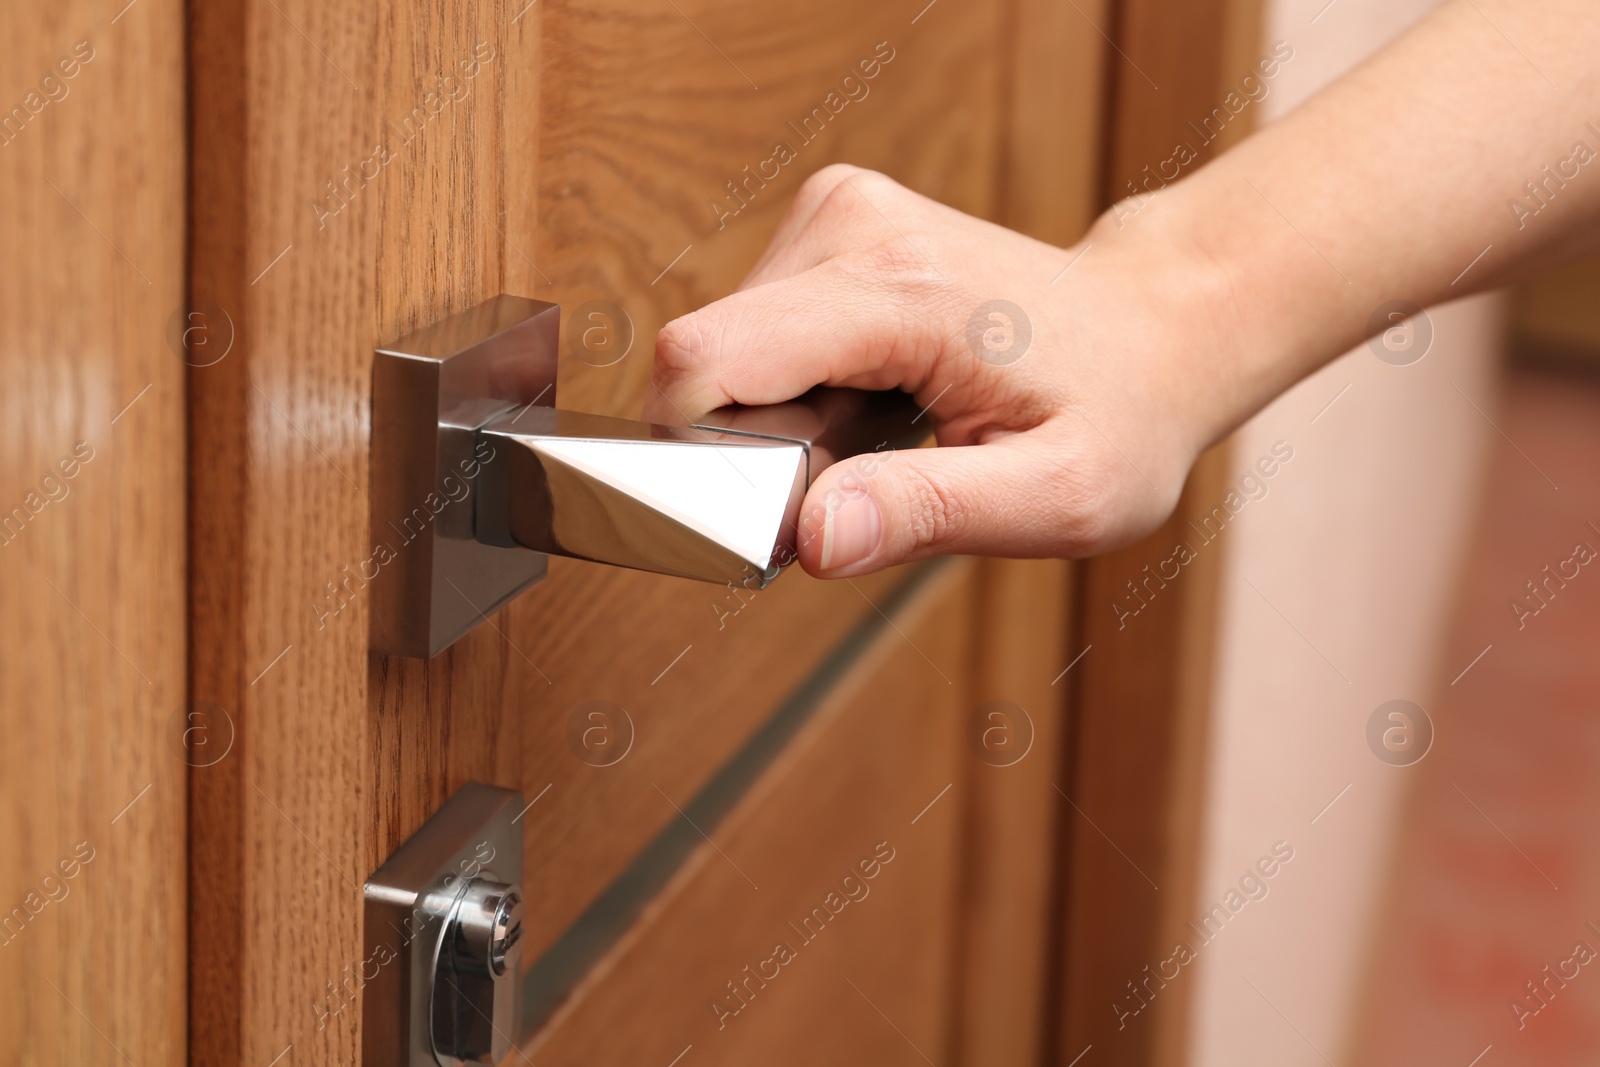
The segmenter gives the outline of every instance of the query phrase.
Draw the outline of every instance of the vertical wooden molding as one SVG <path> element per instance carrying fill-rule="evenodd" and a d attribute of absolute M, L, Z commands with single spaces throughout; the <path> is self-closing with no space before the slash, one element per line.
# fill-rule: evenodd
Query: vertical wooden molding
<path fill-rule="evenodd" d="M 354 1063 L 360 1051 L 361 882 L 465 780 L 517 781 L 518 723 L 499 728 L 499 694 L 515 653 L 500 638 L 464 644 L 429 664 L 369 655 L 365 585 L 352 576 L 375 552 L 366 504 L 373 346 L 505 290 L 535 296 L 539 115 L 541 4 L 447 2 L 429 5 L 208 0 L 189 7 L 191 66 L 191 288 L 195 299 L 222 307 L 234 326 L 233 348 L 220 363 L 190 372 L 192 689 L 196 699 L 221 706 L 237 727 L 234 749 L 223 763 L 191 772 L 191 1061 L 211 1067 L 256 1067 L 292 1053 L 293 1062 Z"/>
<path fill-rule="evenodd" d="M 187 770 L 173 737 L 181 732 L 186 695 L 184 580 L 184 366 L 167 344 L 167 326 L 183 299 L 183 3 L 151 0 L 128 11 L 94 0 L 0 4 L 6 93 L 0 111 L 0 408 L 0 875 L 0 1036 L 6 1062 L 16 1064 L 179 1063 L 185 1052 L 184 832 Z"/>
<path fill-rule="evenodd" d="M 1072 676 L 1072 720 L 1066 788 L 1071 800 L 1063 820 L 1064 873 L 1060 1026 L 1053 1061 L 1065 1066 L 1092 1044 L 1096 1064 L 1174 1067 L 1183 1062 L 1194 976 L 1185 970 L 1169 982 L 1150 976 L 1180 940 L 1189 940 L 1201 844 L 1214 636 L 1222 547 L 1190 526 L 1222 502 L 1228 474 L 1228 444 L 1224 441 L 1199 458 L 1172 518 L 1148 539 L 1082 565 L 1077 590 L 1077 647 L 1094 646 Z M 1260 33 L 1259 0 L 1212 0 L 1179 6 L 1150 0 L 1116 0 L 1108 32 L 1117 44 L 1108 57 L 1109 106 L 1103 163 L 1102 207 L 1141 191 L 1180 140 L 1196 147 L 1203 162 L 1248 131 L 1248 112 L 1208 142 L 1193 127 L 1250 71 Z M 1181 541 L 1195 547 L 1198 557 L 1170 580 L 1150 577 Z M 1136 607 L 1146 601 L 1136 615 L 1122 616 L 1112 606 Z"/>
<path fill-rule="evenodd" d="M 190 1005 L 188 1016 L 190 1063 L 228 1065 L 240 1063 L 239 1024 L 244 1011 L 243 897 L 234 883 L 243 869 L 244 825 L 241 768 L 247 743 L 239 696 L 245 687 L 237 657 L 224 651 L 243 647 L 244 614 L 239 585 L 216 573 L 218 559 L 242 559 L 246 479 L 212 473 L 227 466 L 242 474 L 242 455 L 232 428 L 245 410 L 247 337 L 235 321 L 233 348 L 219 365 L 191 371 L 187 382 L 189 441 L 189 689 L 193 701 L 222 707 L 237 731 L 229 761 L 190 769 L 188 844 Z M 189 108 L 188 290 L 190 302 L 209 301 L 235 316 L 245 303 L 244 235 L 237 222 L 245 216 L 246 118 L 244 4 L 239 0 L 187 5 Z"/>
<path fill-rule="evenodd" d="M 1010 62 L 1004 65 L 1003 111 L 999 221 L 1030 236 L 1062 246 L 1078 241 L 1101 206 L 1099 151 L 1107 111 L 1104 101 L 1106 49 L 1096 25 L 1103 25 L 1110 0 L 1082 0 L 1075 7 L 1044 0 L 1011 0 L 1008 18 Z"/>
<path fill-rule="evenodd" d="M 955 1063 L 1021 1067 L 1040 1063 L 1053 1045 L 1058 961 L 1052 946 L 1057 943 L 1061 798 L 1054 787 L 1064 770 L 1068 685 L 1055 682 L 1068 644 L 1072 566 L 1063 561 L 986 560 L 978 568 L 973 674 L 966 721 L 989 701 L 1006 701 L 1024 714 L 1008 728 L 1032 730 L 1031 750 L 1015 764 L 997 767 L 979 758 L 970 737 L 964 739 L 965 830 L 951 1044 Z M 1011 0 L 1001 22 L 1009 60 L 999 66 L 1001 118 L 995 220 L 1029 235 L 1064 247 L 1078 240 L 1097 211 L 1105 47 L 1092 21 L 1104 18 L 1105 0 L 1083 0 L 1078 9 L 1046 0 Z"/>
<path fill-rule="evenodd" d="M 364 659 L 365 624 L 359 607 L 320 627 L 310 606 L 341 567 L 364 557 L 365 370 L 371 343 L 371 191 L 349 182 L 335 212 L 319 222 L 313 206 L 367 154 L 380 129 L 373 86 L 377 15 L 340 2 L 318 7 L 222 0 L 189 6 L 191 117 L 190 290 L 193 301 L 219 308 L 232 328 L 232 346 L 219 362 L 189 372 L 191 689 L 195 700 L 218 706 L 234 725 L 234 746 L 222 762 L 191 771 L 190 834 L 191 1062 L 231 1067 L 292 1055 L 298 1061 L 350 1062 L 359 1046 L 359 993 L 345 984 L 349 968 L 359 972 L 361 832 L 357 802 L 362 700 L 350 666 Z"/>
<path fill-rule="evenodd" d="M 1056 846 L 1062 802 L 1053 785 L 1059 779 L 1066 727 L 1065 686 L 1052 684 L 1065 664 L 1058 658 L 1067 641 L 1070 566 L 1062 560 L 984 560 L 977 571 L 970 693 L 965 694 L 961 754 L 964 777 L 957 783 L 965 797 L 960 911 L 958 915 L 952 1045 L 956 1064 L 1038 1065 L 1048 1040 L 1047 1021 L 1053 1018 L 1053 946 L 1041 932 L 1053 929 L 1056 906 Z M 996 717 L 974 720 L 991 706 Z M 998 734 L 986 744 L 980 733 L 986 730 Z"/>

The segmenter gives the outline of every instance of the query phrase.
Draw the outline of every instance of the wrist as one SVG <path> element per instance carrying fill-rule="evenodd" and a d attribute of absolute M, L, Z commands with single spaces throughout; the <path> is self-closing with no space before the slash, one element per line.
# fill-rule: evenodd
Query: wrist
<path fill-rule="evenodd" d="M 1376 296 L 1351 282 L 1320 249 L 1342 259 L 1337 238 L 1319 233 L 1315 243 L 1276 209 L 1243 171 L 1241 148 L 1187 179 L 1148 196 L 1116 206 L 1094 224 L 1095 236 L 1112 246 L 1127 246 L 1135 259 L 1152 265 L 1150 287 L 1164 292 L 1169 311 L 1185 335 L 1174 343 L 1185 365 L 1173 369 L 1195 393 L 1204 445 L 1220 439 L 1304 376 L 1361 341 Z"/>
<path fill-rule="evenodd" d="M 1259 302 L 1252 296 L 1245 264 L 1204 240 L 1205 234 L 1188 225 L 1178 205 L 1161 205 L 1148 198 L 1119 202 L 1097 219 L 1085 239 L 1137 297 L 1143 313 L 1159 323 L 1160 350 L 1151 354 L 1170 415 L 1182 428 L 1194 455 L 1224 437 L 1278 391 L 1268 370 L 1281 343 L 1271 336 L 1272 317 L 1259 315 Z"/>

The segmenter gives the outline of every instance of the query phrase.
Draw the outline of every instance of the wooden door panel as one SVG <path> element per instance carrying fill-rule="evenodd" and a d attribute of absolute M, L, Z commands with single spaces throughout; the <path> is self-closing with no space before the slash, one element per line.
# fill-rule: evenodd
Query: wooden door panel
<path fill-rule="evenodd" d="M 368 656 L 364 597 L 330 614 L 327 584 L 372 553 L 365 506 L 370 354 L 374 345 L 504 290 L 563 302 L 610 298 L 630 311 L 639 341 L 625 360 L 604 369 L 563 354 L 560 401 L 568 407 L 634 415 L 649 377 L 650 337 L 661 322 L 728 291 L 751 263 L 802 175 L 845 155 L 982 214 L 994 212 L 999 14 L 981 8 L 937 7 L 913 28 L 914 4 L 893 4 L 863 16 L 851 5 L 646 4 L 446 4 L 434 7 L 223 0 L 191 8 L 195 91 L 194 293 L 227 309 L 239 327 L 233 352 L 193 381 L 195 517 L 195 690 L 240 723 L 240 757 L 193 777 L 197 941 L 235 947 L 195 958 L 195 975 L 215 1009 L 195 1018 L 196 1049 L 206 1062 L 266 1062 L 281 1052 L 341 1063 L 358 1047 L 353 1012 L 331 1008 L 326 989 L 359 954 L 359 881 L 463 782 L 474 777 L 545 794 L 526 817 L 529 855 L 545 855 L 562 875 L 530 900 L 531 955 L 564 928 L 675 813 L 656 790 L 690 795 L 899 578 L 831 585 L 790 574 L 718 631 L 717 588 L 556 560 L 547 581 L 431 664 Z M 824 94 L 883 38 L 897 50 L 871 89 L 771 184 L 751 210 L 720 231 L 707 199 Z M 615 768 L 588 767 L 567 746 L 567 716 L 592 698 L 620 703 L 636 721 L 636 748 Z M 314 918 L 316 935 L 268 916 Z M 761 79 L 753 91 L 717 50 Z"/>
<path fill-rule="evenodd" d="M 847 0 L 795 5 L 697 1 L 673 6 L 651 0 L 557 1 L 544 10 L 545 58 L 540 186 L 539 283 L 567 300 L 614 299 L 633 317 L 642 348 L 614 367 L 594 368 L 570 357 L 562 364 L 563 388 L 580 405 L 635 410 L 648 384 L 649 341 L 663 322 L 731 291 L 760 253 L 803 178 L 829 163 L 843 160 L 884 171 L 912 188 L 969 212 L 993 217 L 997 209 L 1001 19 L 998 7 L 949 4 L 910 24 L 927 0 L 864 5 Z M 793 150 L 790 163 L 773 151 L 780 143 Z"/>
<path fill-rule="evenodd" d="M 567 560 L 551 560 L 550 576 L 501 617 L 498 626 L 467 637 L 468 654 L 493 689 L 482 693 L 445 689 L 431 676 L 427 700 L 407 689 L 408 675 L 424 673 L 420 665 L 377 661 L 376 789 L 421 822 L 461 783 L 476 777 L 513 785 L 538 801 L 523 818 L 528 854 L 555 858 L 562 875 L 525 902 L 526 952 L 529 959 L 547 948 L 675 814 L 671 801 L 685 803 L 812 671 L 837 642 L 888 597 L 903 576 L 895 573 L 856 583 L 825 584 L 795 573 L 757 594 L 671 578 L 629 574 Z M 630 725 L 603 740 L 627 748 L 614 765 L 603 752 L 583 750 L 570 731 L 596 701 L 623 710 Z M 396 845 L 409 822 L 395 822 Z"/>
<path fill-rule="evenodd" d="M 669 1063 L 691 1045 L 696 1063 L 822 1063 L 907 1064 L 948 1061 L 957 944 L 955 922 L 963 812 L 959 797 L 967 769 L 962 729 L 970 682 L 966 649 L 972 635 L 974 566 L 964 563 L 944 567 L 900 610 L 775 763 L 658 897 L 650 912 L 594 972 L 526 1053 L 540 1064 Z"/>
<path fill-rule="evenodd" d="M 953 9 L 943 25 L 908 38 L 915 4 L 886 5 L 865 17 L 843 0 L 798 8 L 743 4 L 690 4 L 677 11 L 649 0 L 614 0 L 610 3 L 552 3 L 543 13 L 538 232 L 526 235 L 539 266 L 536 293 L 571 308 L 593 299 L 619 303 L 634 324 L 635 348 L 617 364 L 596 368 L 563 347 L 559 387 L 562 405 L 618 414 L 635 414 L 648 386 L 652 337 L 663 322 L 732 290 L 755 259 L 804 176 L 839 158 L 880 168 L 981 215 L 994 205 L 995 60 L 983 47 L 999 30 L 994 12 Z M 574 872 L 558 892 L 530 902 L 530 956 L 549 943 L 674 813 L 649 782 L 679 798 L 695 791 L 842 636 L 869 615 L 898 578 L 888 575 L 840 587 L 794 573 L 732 616 L 743 600 L 732 591 L 640 575 L 591 573 L 597 568 L 556 562 L 547 586 L 508 611 L 511 621 L 560 619 L 567 646 L 549 657 L 572 666 L 545 692 L 535 685 L 501 707 L 501 722 L 527 715 L 532 700 L 545 714 L 526 727 L 521 767 L 505 768 L 530 796 L 552 783 L 550 803 L 529 814 L 528 848 L 562 854 Z M 572 708 L 598 697 L 639 715 L 640 747 L 613 774 L 596 774 L 556 744 Z M 732 210 L 726 184 L 771 155 L 781 139 L 798 153 L 774 181 L 740 186 L 752 203 L 720 224 L 713 200 Z M 794 129 L 852 70 L 864 91 L 804 145 Z M 610 649 L 625 647 L 631 668 L 598 670 Z M 953 126 L 936 138 L 917 133 L 941 119 Z M 650 683 L 682 652 L 666 678 Z"/>
<path fill-rule="evenodd" d="M 1199 457 L 1174 513 L 1158 530 L 1140 542 L 1084 563 L 1079 579 L 1078 625 L 1083 645 L 1095 648 L 1071 679 L 1074 714 L 1071 768 L 1062 784 L 1076 808 L 1064 823 L 1068 884 L 1063 902 L 1058 1062 L 1069 1063 L 1091 1045 L 1099 1062 L 1121 1065 L 1173 1065 L 1185 1063 L 1193 982 L 1166 991 L 1135 1023 L 1121 1019 L 1128 982 L 1187 935 L 1196 902 L 1210 710 L 1212 648 L 1222 551 L 1211 548 L 1185 570 L 1186 577 L 1129 620 L 1122 619 L 1129 585 L 1151 561 L 1165 558 L 1180 541 L 1204 547 L 1189 528 L 1227 492 L 1229 443 L 1224 440 Z M 1216 101 L 1259 59 L 1263 6 L 1259 0 L 1212 0 L 1175 6 L 1156 0 L 1120 0 L 1103 196 L 1106 205 L 1125 196 L 1144 168 L 1190 138 L 1194 101 Z M 1248 113 L 1213 144 L 1197 146 L 1203 161 L 1246 134 L 1254 119 Z"/>
<path fill-rule="evenodd" d="M 1068 729 L 1062 672 L 1076 653 L 1069 642 L 1065 605 L 1071 603 L 1067 564 L 1061 561 L 983 560 L 978 568 L 975 621 L 971 641 L 974 669 L 964 728 L 970 746 L 975 728 L 991 732 L 980 759 L 977 748 L 966 752 L 967 774 L 954 798 L 966 808 L 961 909 L 957 925 L 962 939 L 956 1011 L 959 1022 L 953 1062 L 991 1067 L 1025 1067 L 1043 1062 L 1055 959 L 1048 934 L 1055 926 L 1058 903 L 1056 839 L 1064 805 L 1056 784 L 1062 779 Z"/>
<path fill-rule="evenodd" d="M 179 745 L 185 728 L 184 521 L 184 364 L 167 344 L 167 327 L 183 300 L 184 137 L 182 3 L 147 0 L 131 10 L 84 0 L 0 6 L 0 37 L 6 52 L 0 86 L 0 543 L 0 1037 L 11 1063 L 181 1065 L 185 1058 L 185 762 Z"/>

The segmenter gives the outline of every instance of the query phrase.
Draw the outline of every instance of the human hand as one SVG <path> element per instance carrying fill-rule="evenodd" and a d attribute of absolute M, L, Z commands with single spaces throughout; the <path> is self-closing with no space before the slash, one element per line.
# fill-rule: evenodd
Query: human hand
<path fill-rule="evenodd" d="M 864 472 L 851 463 L 834 464 L 811 485 L 802 512 L 799 560 L 815 576 L 848 577 L 935 554 L 965 553 L 1023 557 L 1088 555 L 1116 547 L 1149 532 L 1170 513 L 1197 453 L 1231 425 L 1219 283 L 1202 258 L 1144 226 L 1135 241 L 1103 223 L 1074 249 L 1061 250 L 931 201 L 874 172 L 836 164 L 807 180 L 762 258 L 737 293 L 665 325 L 657 339 L 654 391 L 645 416 L 662 421 L 699 416 L 726 403 L 767 404 L 788 400 L 819 384 L 908 391 L 928 410 L 941 448 L 899 451 Z"/>

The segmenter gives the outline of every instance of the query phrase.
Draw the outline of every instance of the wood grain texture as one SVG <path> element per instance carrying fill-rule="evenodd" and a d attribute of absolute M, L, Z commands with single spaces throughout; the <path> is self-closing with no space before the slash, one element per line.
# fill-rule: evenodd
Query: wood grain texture
<path fill-rule="evenodd" d="M 806 175 L 841 160 L 882 170 L 914 190 L 972 213 L 994 218 L 998 209 L 999 86 L 999 12 L 958 5 L 935 6 L 913 25 L 922 4 L 901 1 L 864 7 L 837 0 L 805 5 L 697 2 L 680 8 L 635 0 L 557 0 L 544 11 L 546 62 L 540 184 L 539 282 L 568 306 L 592 299 L 616 300 L 632 319 L 639 342 L 625 361 L 595 368 L 564 351 L 561 371 L 567 406 L 634 412 L 649 384 L 650 342 L 663 322 L 732 291 L 758 256 Z M 795 154 L 771 180 L 760 177 L 780 142 Z M 838 110 L 813 138 L 831 95 Z M 857 100 L 845 94 L 846 78 L 853 78 Z M 877 72 L 869 80 L 860 73 L 864 62 Z"/>
<path fill-rule="evenodd" d="M 1051 942 L 1058 902 L 1057 840 L 1063 802 L 1055 787 L 1064 770 L 1068 729 L 1062 651 L 1068 647 L 1069 565 L 1061 561 L 986 560 L 978 567 L 972 645 L 973 679 L 963 718 L 962 775 L 953 799 L 964 806 L 961 910 L 956 923 L 960 958 L 952 1019 L 955 1063 L 989 1065 L 1038 1064 L 1048 1044 L 1056 1007 L 1051 1001 L 1057 947 Z"/>
<path fill-rule="evenodd" d="M 1058 929 L 1060 796 L 1055 785 L 1065 772 L 1069 684 L 1059 674 L 1075 651 L 1067 633 L 1072 599 L 1069 565 L 1063 562 L 989 560 L 978 568 L 973 690 L 966 709 L 970 717 L 1001 700 L 1023 711 L 1018 721 L 987 719 L 979 724 L 1002 742 L 987 762 L 978 758 L 969 717 L 962 801 L 965 806 L 958 976 L 952 1021 L 955 1062 L 987 1065 L 1038 1064 L 1052 1047 L 1059 951 L 1052 935 Z M 1003 97 L 1005 140 L 999 157 L 1001 222 L 1028 235 L 1065 246 L 1079 239 L 1098 207 L 1100 127 L 1103 119 L 1104 42 L 1091 20 L 1103 17 L 1103 2 L 1070 7 L 1039 0 L 1015 0 L 1008 14 L 1009 59 Z M 1032 748 L 1014 764 L 1001 754 L 1026 722 Z M 1016 719 L 1011 707 L 990 710 Z"/>
<path fill-rule="evenodd" d="M 872 640 L 871 646 L 770 769 L 689 861 L 646 916 L 524 1053 L 538 1064 L 668 1063 L 685 1053 L 704 1064 L 951 1063 L 947 1039 L 956 944 L 959 843 L 965 829 L 958 797 L 973 621 L 973 564 L 943 567 Z M 875 876 L 861 877 L 862 860 Z"/>
<path fill-rule="evenodd" d="M 328 988 L 360 959 L 360 880 L 468 778 L 544 793 L 525 819 L 528 851 L 544 863 L 527 919 L 530 955 L 554 937 L 674 813 L 651 783 L 672 795 L 691 793 L 898 578 L 824 585 L 792 574 L 728 619 L 728 590 L 556 560 L 548 580 L 432 664 L 368 656 L 363 597 L 318 623 L 332 583 L 372 552 L 365 499 L 372 347 L 502 290 L 573 304 L 607 298 L 628 310 L 638 339 L 627 358 L 603 368 L 564 353 L 560 400 L 568 407 L 632 416 L 648 382 L 650 339 L 661 322 L 733 289 L 806 172 L 847 157 L 972 212 L 994 214 L 998 19 L 986 10 L 941 4 L 912 26 L 919 4 L 889 4 L 864 14 L 842 0 L 810 6 L 627 1 L 397 5 L 221 0 L 191 7 L 194 102 L 193 290 L 232 314 L 239 334 L 229 358 L 193 375 L 194 695 L 226 708 L 239 726 L 238 751 L 192 779 L 194 974 L 208 999 L 192 1020 L 196 1062 L 261 1065 L 290 1047 L 297 1062 L 352 1063 L 360 1044 L 355 1010 Z M 886 39 L 896 53 L 870 85 L 723 229 L 709 204 Z M 590 767 L 568 746 L 567 718 L 594 699 L 618 703 L 634 720 L 635 746 L 616 767 Z"/>
<path fill-rule="evenodd" d="M 1097 27 L 1105 25 L 1110 0 L 1082 0 L 1066 5 L 1047 0 L 1012 0 L 1008 23 L 1010 53 L 1003 106 L 1006 119 L 1005 138 L 1000 163 L 1002 168 L 1000 220 L 1008 227 L 1063 247 L 1079 240 L 1102 205 L 1102 145 L 1106 115 L 1106 44 Z"/>
<path fill-rule="evenodd" d="M 182 300 L 184 162 L 182 5 L 174 0 L 146 0 L 130 12 L 83 0 L 3 6 L 0 16 L 6 59 L 0 85 L 0 226 L 6 252 L 0 265 L 0 650 L 0 1029 L 9 1063 L 181 1065 L 185 1059 L 185 765 L 178 747 L 186 701 L 184 585 L 184 366 L 165 341 L 167 322 Z"/>
<path fill-rule="evenodd" d="M 1092 1044 L 1097 1063 L 1143 1065 L 1183 1063 L 1193 978 L 1162 984 L 1144 971 L 1171 955 L 1193 915 L 1200 840 L 1220 548 L 1191 525 L 1222 503 L 1231 474 L 1226 441 L 1199 458 L 1172 518 L 1148 539 L 1082 565 L 1077 628 L 1088 653 L 1073 674 L 1069 812 L 1065 825 L 1066 859 L 1060 1028 L 1054 1060 L 1067 1064 Z M 1252 67 L 1260 28 L 1258 2 L 1233 0 L 1177 5 L 1150 0 L 1117 0 L 1110 31 L 1119 51 L 1109 61 L 1111 95 L 1103 194 L 1107 204 L 1138 190 L 1180 141 L 1192 145 L 1201 163 L 1249 129 L 1248 110 L 1208 142 L 1196 127 Z M 1196 552 L 1170 582 L 1171 561 L 1180 542 Z"/>
<path fill-rule="evenodd" d="M 561 405 L 613 414 L 635 414 L 649 379 L 650 340 L 662 322 L 732 290 L 759 253 L 803 175 L 841 158 L 883 169 L 911 185 L 977 212 L 992 212 L 993 62 L 974 41 L 994 32 L 992 17 L 967 13 L 944 27 L 906 37 L 913 9 L 886 8 L 864 23 L 837 4 L 801 9 L 720 4 L 674 10 L 636 0 L 543 7 L 538 230 L 505 237 L 535 257 L 519 264 L 538 295 L 571 308 L 599 298 L 619 304 L 633 324 L 636 347 L 619 362 L 599 368 L 574 355 L 570 322 L 560 370 Z M 462 701 L 451 701 L 451 737 L 412 743 L 444 718 L 441 703 L 391 699 L 416 664 L 388 663 L 379 706 L 383 722 L 417 729 L 392 750 L 456 760 L 427 778 L 453 788 L 467 776 L 492 774 L 535 795 L 549 784 L 551 792 L 526 818 L 529 853 L 560 857 L 567 874 L 528 903 L 528 956 L 548 945 L 674 814 L 656 787 L 677 798 L 692 793 L 900 578 L 892 574 L 850 584 L 818 583 L 797 572 L 745 603 L 748 593 L 556 560 L 549 580 L 506 612 L 504 636 L 535 663 L 560 665 L 539 679 L 495 633 L 474 634 L 451 658 L 489 653 L 493 659 L 452 669 L 458 693 L 476 679 L 510 677 L 502 691 L 484 697 L 476 751 L 462 727 Z M 594 699 L 620 706 L 633 720 L 637 739 L 624 764 L 597 770 L 572 757 L 567 720 Z M 801 145 L 792 128 L 885 40 L 894 56 L 813 142 Z M 767 186 L 743 186 L 752 203 L 719 227 L 714 198 L 731 210 L 725 183 L 767 156 L 780 137 L 792 141 L 798 158 Z M 420 801 L 396 829 L 409 833 L 441 800 L 401 773 L 377 788 Z M 924 133 L 943 111 L 958 116 L 949 132 Z M 970 70 L 952 82 L 942 71 Z"/>
<path fill-rule="evenodd" d="M 1069 776 L 1062 784 L 1070 800 L 1064 827 L 1068 841 L 1062 1027 L 1057 1060 L 1065 1064 L 1091 1043 L 1119 1065 L 1168 1063 L 1166 1049 L 1181 1047 L 1188 987 L 1181 981 L 1168 984 L 1148 1006 L 1125 1020 L 1115 1008 L 1140 1008 L 1128 984 L 1145 981 L 1144 968 L 1170 955 L 1193 911 L 1209 708 L 1211 640 L 1220 557 L 1217 546 L 1207 548 L 1120 630 L 1111 606 L 1131 596 L 1125 582 L 1146 580 L 1143 567 L 1168 558 L 1177 542 L 1199 540 L 1187 527 L 1188 517 L 1214 506 L 1224 495 L 1225 452 L 1212 452 L 1195 467 L 1175 516 L 1150 539 L 1084 566 L 1078 630 L 1087 653 L 1070 677 L 1076 676 Z"/>

